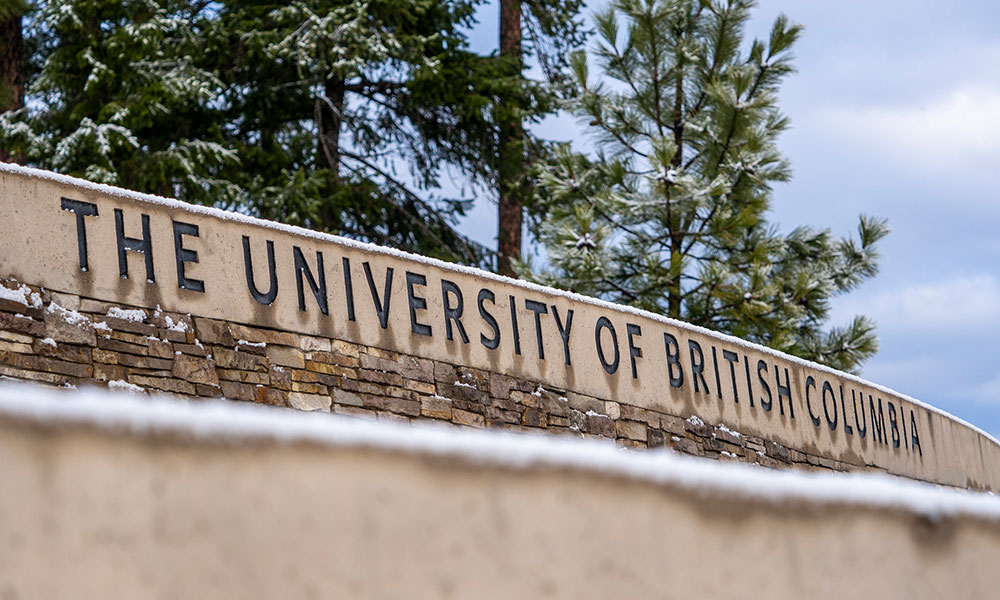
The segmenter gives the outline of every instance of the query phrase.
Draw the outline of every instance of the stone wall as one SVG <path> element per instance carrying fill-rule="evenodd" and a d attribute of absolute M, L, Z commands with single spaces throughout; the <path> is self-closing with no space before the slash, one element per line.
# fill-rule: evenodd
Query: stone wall
<path fill-rule="evenodd" d="M 392 419 L 434 419 L 466 426 L 526 428 L 613 438 L 629 446 L 671 446 L 683 452 L 775 466 L 792 464 L 810 468 L 873 470 L 954 486 L 1000 491 L 1000 442 L 961 420 L 876 384 L 742 340 L 646 312 L 373 245 L 0 163 L 0 274 L 8 283 L 0 292 L 0 375 L 59 384 L 92 381 L 193 396 L 213 396 Z"/>
<path fill-rule="evenodd" d="M 571 436 L 608 438 L 630 447 L 668 447 L 684 453 L 721 460 L 745 461 L 771 467 L 838 470 L 875 469 L 805 453 L 759 437 L 743 435 L 721 424 L 704 423 L 698 416 L 668 414 L 559 389 L 547 384 L 343 341 L 95 300 L 5 280 L 0 282 L 9 292 L 0 296 L 0 376 L 61 386 L 98 385 L 143 392 L 163 392 L 190 397 L 214 397 L 393 421 L 430 420 L 477 428 L 539 430 Z"/>

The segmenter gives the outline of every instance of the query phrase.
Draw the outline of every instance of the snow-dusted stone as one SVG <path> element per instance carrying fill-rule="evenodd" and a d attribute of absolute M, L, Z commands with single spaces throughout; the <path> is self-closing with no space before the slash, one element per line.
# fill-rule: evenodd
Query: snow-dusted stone
<path fill-rule="evenodd" d="M 96 339 L 95 330 L 90 318 L 76 311 L 67 309 L 52 301 L 44 312 L 45 330 L 47 337 L 59 342 L 96 346 Z"/>
<path fill-rule="evenodd" d="M 176 354 L 173 363 L 172 374 L 177 377 L 193 383 L 197 383 L 215 386 L 219 386 L 219 380 L 215 370 L 216 366 L 214 360 L 180 354 Z"/>

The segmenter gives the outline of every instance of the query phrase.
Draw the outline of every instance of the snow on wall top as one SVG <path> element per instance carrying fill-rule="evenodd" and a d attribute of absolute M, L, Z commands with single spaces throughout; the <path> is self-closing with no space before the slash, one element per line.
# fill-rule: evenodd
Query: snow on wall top
<path fill-rule="evenodd" d="M 781 471 L 681 456 L 669 451 L 634 452 L 601 440 L 564 438 L 533 434 L 471 430 L 427 425 L 407 426 L 219 400 L 194 402 L 161 396 L 143 396 L 94 388 L 81 389 L 74 393 L 22 383 L 4 382 L 0 384 L 0 418 L 29 422 L 42 427 L 80 426 L 135 436 L 170 435 L 200 443 L 238 444 L 259 441 L 315 443 L 332 448 L 361 448 L 459 460 L 477 464 L 515 469 L 555 468 L 616 477 L 677 488 L 709 497 L 736 498 L 775 504 L 798 502 L 817 505 L 841 505 L 905 511 L 931 519 L 966 516 L 1000 522 L 1000 499 L 992 494 L 963 491 L 877 474 L 834 474 Z"/>

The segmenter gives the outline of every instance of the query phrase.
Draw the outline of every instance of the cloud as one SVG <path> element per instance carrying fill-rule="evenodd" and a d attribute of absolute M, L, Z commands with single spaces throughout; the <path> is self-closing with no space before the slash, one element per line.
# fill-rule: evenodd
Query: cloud
<path fill-rule="evenodd" d="M 1000 374 L 991 379 L 977 383 L 965 388 L 957 394 L 963 400 L 979 404 L 994 405 L 1000 405 Z"/>
<path fill-rule="evenodd" d="M 959 276 L 932 283 L 911 284 L 892 290 L 878 292 L 873 295 L 856 294 L 844 299 L 838 307 L 838 313 L 851 314 L 861 313 L 873 317 L 878 324 L 880 332 L 892 331 L 911 332 L 949 330 L 955 333 L 966 332 L 970 335 L 983 334 L 1000 326 L 1000 282 L 991 275 Z"/>
<path fill-rule="evenodd" d="M 924 102 L 898 105 L 850 106 L 825 106 L 815 109 L 806 119 L 809 128 L 836 139 L 859 152 L 909 169 L 945 173 L 956 170 L 980 169 L 1000 162 L 1000 88 L 980 85 L 955 89 L 946 94 Z"/>

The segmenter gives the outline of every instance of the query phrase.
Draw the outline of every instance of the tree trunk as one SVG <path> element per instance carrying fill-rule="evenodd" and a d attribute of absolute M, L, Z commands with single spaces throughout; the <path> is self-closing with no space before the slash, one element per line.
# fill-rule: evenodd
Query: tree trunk
<path fill-rule="evenodd" d="M 333 172 L 334 178 L 339 178 L 339 168 L 341 157 L 339 147 L 339 139 L 342 128 L 345 92 L 343 79 L 333 78 L 326 81 L 324 90 L 326 101 L 321 100 L 321 105 L 319 109 L 320 121 L 317 125 L 319 130 L 320 140 L 320 162 Z"/>
<path fill-rule="evenodd" d="M 0 106 L 0 112 L 19 109 L 24 106 L 25 84 L 25 67 L 24 62 L 21 23 L 22 19 L 20 15 L 0 20 L 0 98 L 2 102 Z M 19 153 L 13 152 L 6 148 L 0 148 L 0 161 L 9 162 L 23 163 L 24 159 Z"/>
<path fill-rule="evenodd" d="M 521 253 L 523 219 L 522 204 L 519 192 L 524 173 L 523 131 L 516 102 L 502 98 L 498 113 L 500 119 L 498 205 L 498 272 L 503 275 L 516 277 L 511 261 L 520 259 Z M 521 39 L 521 0 L 500 0 L 500 54 L 514 58 L 519 78 L 522 70 Z"/>
<path fill-rule="evenodd" d="M 340 78 L 331 78 L 325 82 L 325 99 L 321 99 L 317 112 L 317 127 L 319 131 L 319 163 L 329 169 L 332 174 L 334 182 L 339 184 L 340 176 L 339 172 L 341 160 L 341 155 L 339 143 L 343 120 L 345 95 L 344 80 Z M 341 218 L 336 212 L 332 202 L 326 202 L 322 212 L 323 228 L 328 231 L 335 232 L 340 229 Z"/>

